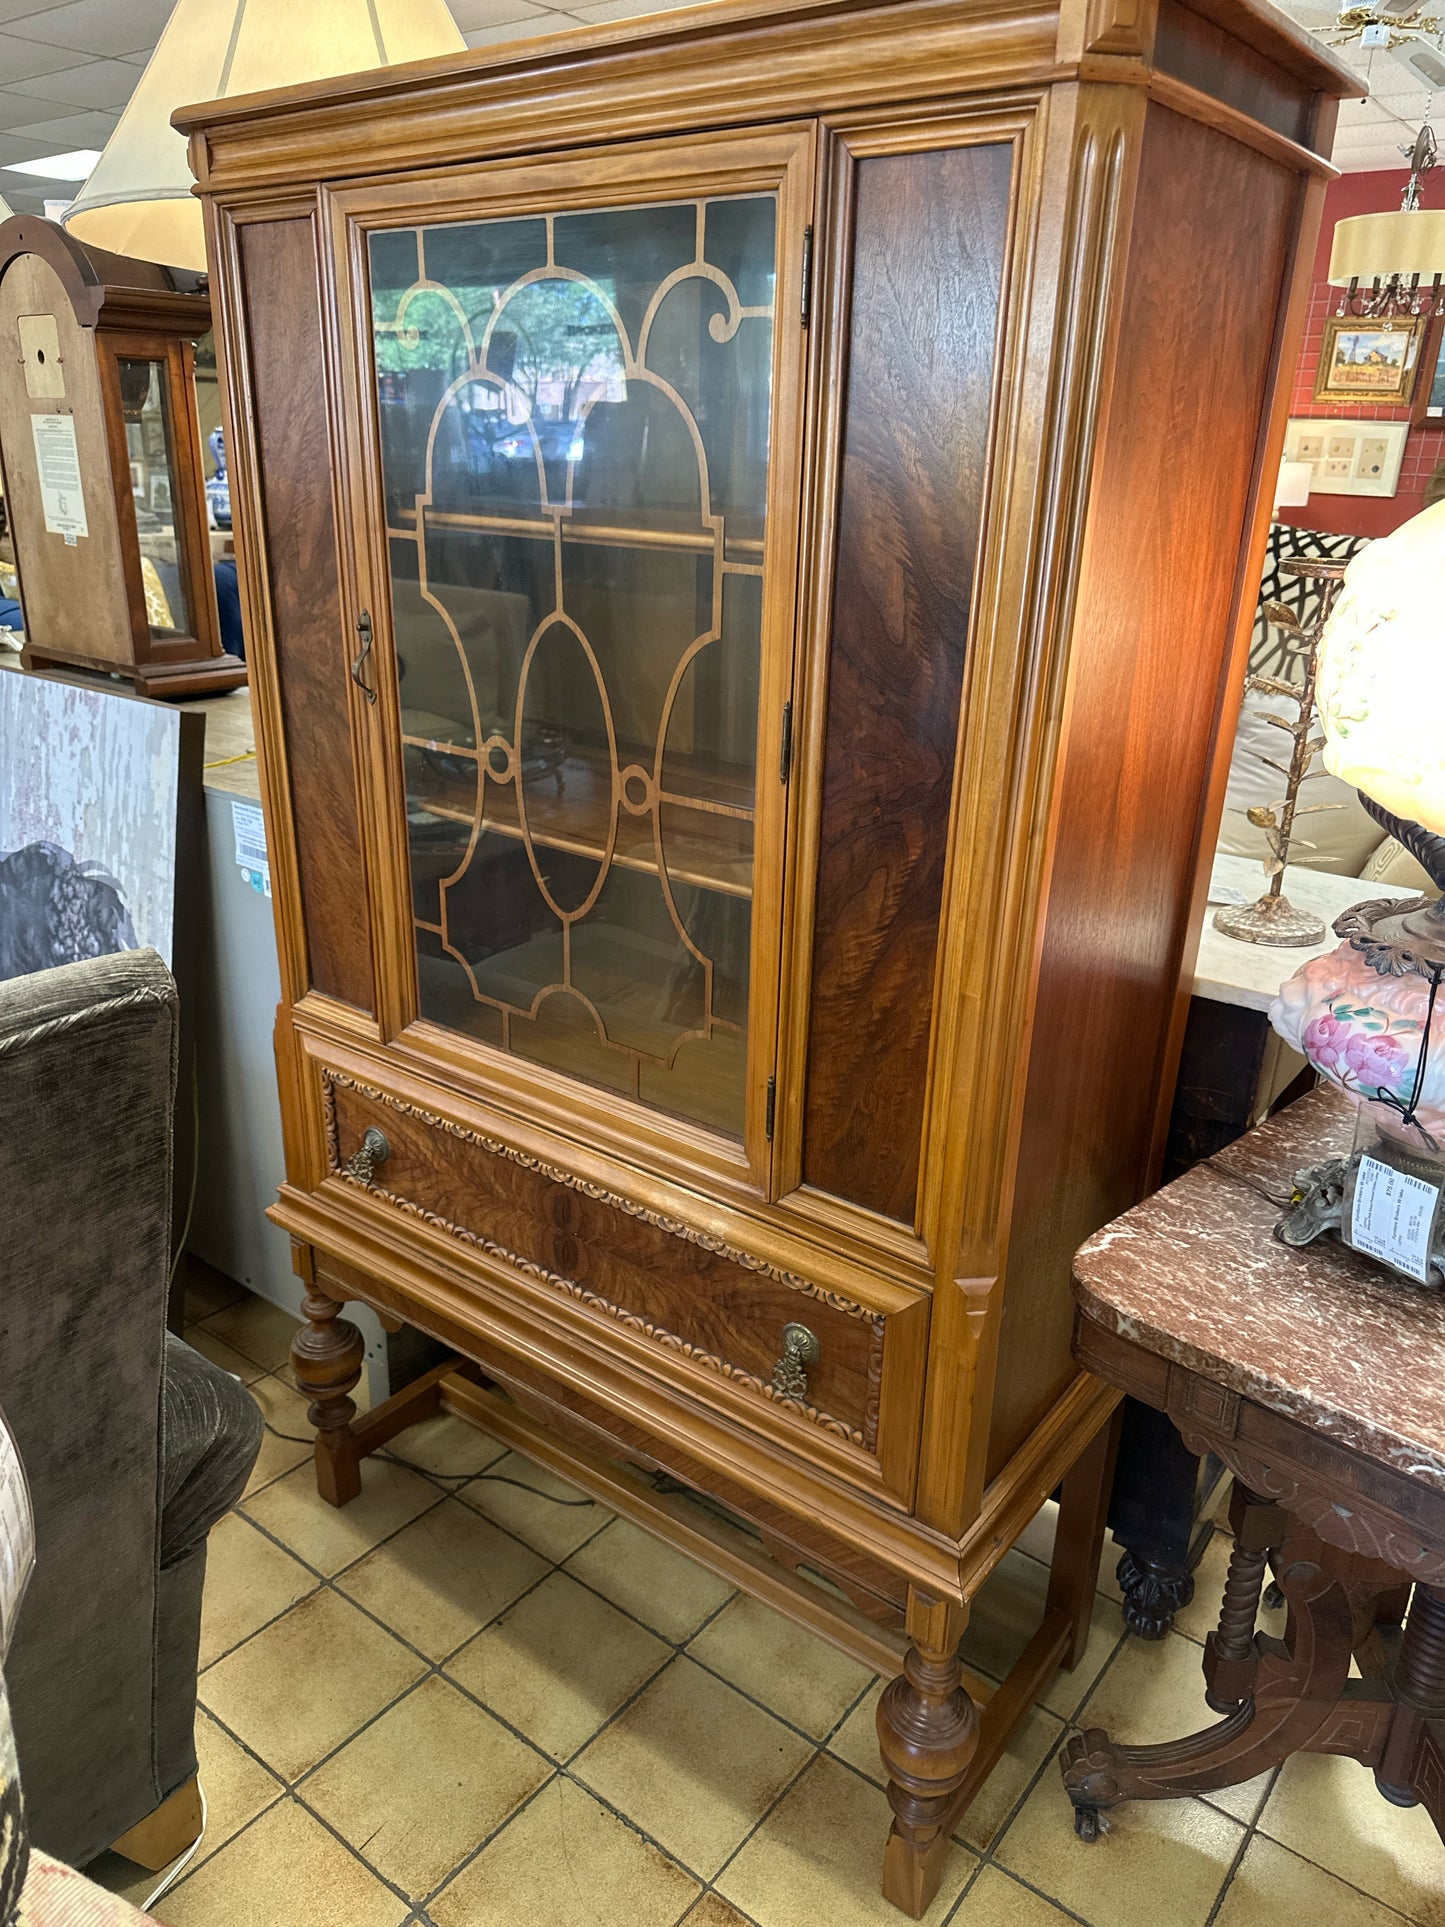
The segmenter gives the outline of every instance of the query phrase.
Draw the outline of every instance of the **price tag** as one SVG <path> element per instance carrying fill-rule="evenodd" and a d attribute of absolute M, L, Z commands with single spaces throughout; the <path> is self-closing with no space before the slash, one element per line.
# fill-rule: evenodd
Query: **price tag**
<path fill-rule="evenodd" d="M 26 1476 L 9 1428 L 0 1412 L 0 1664 L 7 1653 L 21 1605 L 35 1562 L 34 1518 Z"/>
<path fill-rule="evenodd" d="M 270 896 L 269 864 L 263 813 L 259 805 L 233 798 L 232 807 L 235 859 L 242 872 L 243 879 L 259 892 Z"/>
<path fill-rule="evenodd" d="M 1348 1241 L 1358 1250 L 1382 1260 L 1423 1284 L 1430 1281 L 1428 1258 L 1431 1234 L 1440 1197 L 1439 1188 L 1367 1155 L 1361 1157 L 1355 1182 Z"/>

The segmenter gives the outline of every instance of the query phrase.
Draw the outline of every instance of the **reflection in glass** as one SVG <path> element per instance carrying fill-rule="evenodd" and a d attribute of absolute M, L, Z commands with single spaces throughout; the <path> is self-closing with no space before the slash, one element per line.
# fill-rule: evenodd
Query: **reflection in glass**
<path fill-rule="evenodd" d="M 181 555 L 175 517 L 175 471 L 164 362 L 156 359 L 119 357 L 117 363 L 149 625 L 153 637 L 190 633 L 190 620 L 183 580 Z"/>
<path fill-rule="evenodd" d="M 380 232 L 370 238 L 373 317 L 422 1015 L 535 1061 L 739 1137 L 743 1120 L 775 253 L 776 199 L 762 196 Z"/>

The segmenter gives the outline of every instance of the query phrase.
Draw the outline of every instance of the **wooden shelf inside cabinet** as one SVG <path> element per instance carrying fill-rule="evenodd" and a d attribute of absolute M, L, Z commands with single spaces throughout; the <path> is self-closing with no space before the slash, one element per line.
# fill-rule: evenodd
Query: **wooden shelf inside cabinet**
<path fill-rule="evenodd" d="M 641 550 L 672 550 L 707 555 L 716 552 L 720 538 L 712 530 L 679 523 L 677 527 L 633 525 L 587 519 L 586 512 L 557 506 L 541 516 L 499 512 L 440 510 L 429 507 L 424 511 L 424 527 L 429 530 L 511 536 L 551 542 L 558 528 L 563 544 L 631 547 Z M 760 535 L 734 535 L 724 529 L 721 538 L 725 567 L 748 573 L 760 573 L 764 544 Z M 416 510 L 401 510 L 386 531 L 391 540 L 418 541 L 418 518 Z"/>
<path fill-rule="evenodd" d="M 752 894 L 754 816 L 751 786 L 701 761 L 668 757 L 665 769 L 670 782 L 678 784 L 655 793 L 662 829 L 655 828 L 654 811 L 633 815 L 614 793 L 611 769 L 601 754 L 572 748 L 555 772 L 525 780 L 525 828 L 514 782 L 484 779 L 480 829 L 544 848 L 604 861 L 608 854 L 608 830 L 615 813 L 616 827 L 610 862 L 621 868 L 657 875 L 659 833 L 668 880 L 748 900 Z M 405 732 L 402 742 L 422 759 L 429 788 L 411 790 L 409 808 L 470 826 L 474 819 L 475 778 L 445 767 L 450 760 L 476 765 L 483 755 L 473 748 Z"/>

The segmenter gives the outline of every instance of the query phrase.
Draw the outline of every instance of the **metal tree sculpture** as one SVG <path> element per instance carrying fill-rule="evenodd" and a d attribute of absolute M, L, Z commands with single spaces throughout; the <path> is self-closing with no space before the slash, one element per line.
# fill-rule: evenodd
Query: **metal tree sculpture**
<path fill-rule="evenodd" d="M 1324 585 L 1315 621 L 1306 629 L 1285 605 L 1275 602 L 1265 604 L 1265 618 L 1284 633 L 1286 649 L 1298 659 L 1301 675 L 1299 683 L 1270 676 L 1250 675 L 1244 693 L 1285 697 L 1299 706 L 1293 723 L 1265 708 L 1252 713 L 1290 738 L 1291 748 L 1288 764 L 1267 756 L 1261 759 L 1284 778 L 1284 795 L 1272 803 L 1248 808 L 1247 820 L 1264 833 L 1269 853 L 1263 866 L 1270 882 L 1266 892 L 1251 905 L 1225 907 L 1215 912 L 1214 925 L 1224 934 L 1247 942 L 1298 947 L 1321 942 L 1325 935 L 1324 920 L 1291 904 L 1282 892 L 1283 876 L 1295 840 L 1310 848 L 1306 838 L 1295 839 L 1294 826 L 1298 817 L 1342 807 L 1338 804 L 1299 804 L 1299 790 L 1324 739 L 1316 730 L 1315 705 L 1318 643 L 1339 592 L 1346 563 L 1295 559 L 1284 562 L 1283 572 Z"/>

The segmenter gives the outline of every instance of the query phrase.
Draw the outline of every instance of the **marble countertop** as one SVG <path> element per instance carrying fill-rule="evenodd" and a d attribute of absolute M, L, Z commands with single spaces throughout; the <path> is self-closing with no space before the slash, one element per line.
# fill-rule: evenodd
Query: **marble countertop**
<path fill-rule="evenodd" d="M 1267 881 L 1261 861 L 1252 857 L 1218 853 L 1215 858 L 1195 972 L 1194 995 L 1265 1012 L 1283 982 L 1304 963 L 1337 945 L 1332 923 L 1346 909 L 1363 900 L 1416 895 L 1409 887 L 1377 883 L 1291 865 L 1285 870 L 1283 893 L 1298 908 L 1312 911 L 1324 920 L 1327 932 L 1320 943 L 1300 948 L 1247 943 L 1215 930 L 1213 914 L 1222 903 L 1250 903 L 1264 892 Z"/>
<path fill-rule="evenodd" d="M 1169 1359 L 1444 1493 L 1445 1484 L 1445 1292 L 1406 1283 L 1330 1238 L 1296 1251 L 1271 1235 L 1296 1171 L 1326 1156 L 1347 1152 L 1353 1139 L 1354 1107 L 1332 1089 L 1322 1086 L 1122 1216 L 1086 1242 L 1075 1258 L 1075 1296 L 1087 1317 L 1154 1354 Z"/>

